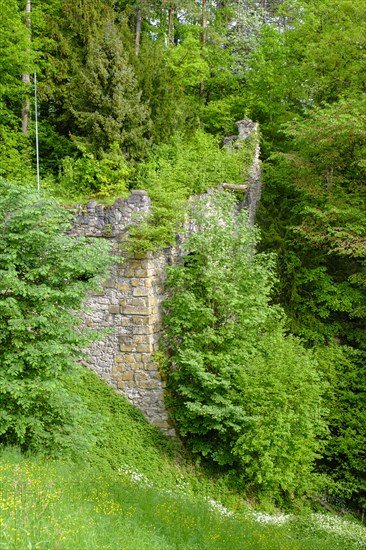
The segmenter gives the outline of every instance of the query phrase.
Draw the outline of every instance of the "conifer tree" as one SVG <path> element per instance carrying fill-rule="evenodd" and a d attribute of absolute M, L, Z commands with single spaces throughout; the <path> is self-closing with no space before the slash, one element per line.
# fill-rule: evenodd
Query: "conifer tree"
<path fill-rule="evenodd" d="M 141 93 L 138 89 L 135 73 L 128 61 L 128 57 L 113 21 L 107 20 L 98 36 L 85 47 L 84 54 L 85 58 L 83 66 L 78 66 L 70 86 L 70 109 L 76 122 L 73 132 L 76 140 L 81 139 L 89 150 L 98 156 L 102 151 L 107 152 L 113 144 L 117 144 L 122 152 L 129 158 L 138 158 L 144 155 L 148 141 L 150 123 L 148 107 L 141 102 Z"/>

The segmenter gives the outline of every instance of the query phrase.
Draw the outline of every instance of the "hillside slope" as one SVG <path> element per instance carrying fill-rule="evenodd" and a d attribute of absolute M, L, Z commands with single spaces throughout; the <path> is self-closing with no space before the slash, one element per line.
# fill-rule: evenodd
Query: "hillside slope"
<path fill-rule="evenodd" d="M 0 548 L 19 550 L 27 549 L 94 550 L 211 549 L 233 550 L 246 549 L 291 549 L 364 548 L 366 543 L 361 526 L 325 515 L 311 514 L 295 517 L 256 512 L 240 499 L 240 495 L 230 492 L 222 477 L 214 479 L 196 468 L 180 455 L 179 445 L 167 439 L 147 423 L 141 414 L 91 372 L 85 371 L 75 390 L 93 411 L 101 415 L 102 428 L 100 437 L 93 451 L 76 462 L 21 455 L 16 449 L 3 449 L 0 458 Z"/>

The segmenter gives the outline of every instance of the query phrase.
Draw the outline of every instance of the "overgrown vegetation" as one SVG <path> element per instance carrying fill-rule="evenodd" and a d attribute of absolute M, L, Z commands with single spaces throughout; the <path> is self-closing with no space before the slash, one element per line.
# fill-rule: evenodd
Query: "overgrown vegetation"
<path fill-rule="evenodd" d="M 16 449 L 1 450 L 0 457 L 1 492 L 0 497 L 0 546 L 10 550 L 25 550 L 30 548 L 67 550 L 72 547 L 78 550 L 91 549 L 174 549 L 178 548 L 236 550 L 243 548 L 274 549 L 278 547 L 292 549 L 360 548 L 364 543 L 363 528 L 348 521 L 336 521 L 331 517 L 307 514 L 301 518 L 255 512 L 226 486 L 222 479 L 218 478 L 216 483 L 199 468 L 194 468 L 180 456 L 180 465 L 176 463 L 177 450 L 132 407 L 94 374 L 85 370 L 77 384 L 69 387 L 92 410 L 97 411 L 104 418 L 103 430 L 104 438 L 98 439 L 95 447 L 78 462 L 53 461 L 33 455 L 24 456 Z"/>
<path fill-rule="evenodd" d="M 76 375 L 78 369 L 76 361 L 81 355 L 80 349 L 91 341 L 91 331 L 82 330 L 80 317 L 75 313 L 81 306 L 88 292 L 97 286 L 97 275 L 105 275 L 107 266 L 110 261 L 107 244 L 84 238 L 78 239 L 64 233 L 70 226 L 71 214 L 50 199 L 41 199 L 30 190 L 0 182 L 0 420 L 0 435 L 2 444 L 17 445 L 22 449 L 54 454 L 78 451 L 89 446 L 93 441 L 93 418 L 86 407 L 68 392 L 65 386 L 66 379 Z M 90 437 L 86 437 L 87 427 L 91 430 Z"/>
<path fill-rule="evenodd" d="M 311 468 L 325 425 L 322 416 L 320 401 L 321 385 L 315 360 L 296 339 L 285 335 L 283 315 L 279 309 L 270 305 L 270 294 L 274 282 L 273 258 L 265 254 L 254 254 L 257 237 L 255 230 L 249 226 L 246 211 L 236 212 L 235 198 L 223 192 L 195 202 L 191 210 L 194 223 L 200 230 L 187 238 L 181 265 L 169 267 L 167 285 L 170 296 L 165 302 L 165 348 L 168 354 L 166 365 L 171 409 L 181 435 L 193 452 L 226 468 L 245 492 L 280 499 L 298 496 L 311 488 Z"/>
<path fill-rule="evenodd" d="M 219 253 L 222 274 L 215 273 L 205 254 L 186 257 L 186 267 L 171 273 L 169 282 L 183 294 L 169 315 L 184 313 L 189 331 L 175 324 L 167 325 L 167 346 L 182 370 L 173 371 L 172 404 L 184 438 L 190 433 L 191 446 L 223 469 L 238 468 L 241 485 L 256 494 L 299 495 L 306 486 L 312 458 L 315 473 L 322 475 L 327 498 L 362 513 L 366 503 L 365 470 L 365 228 L 365 20 L 366 0 L 256 0 L 215 2 L 187 0 L 184 4 L 109 0 L 6 0 L 0 21 L 0 176 L 25 190 L 1 184 L 0 291 L 1 441 L 48 451 L 86 443 L 80 434 L 91 417 L 86 411 L 72 419 L 69 411 L 81 411 L 67 392 L 66 381 L 84 340 L 67 311 L 78 308 L 94 273 L 100 272 L 99 256 L 83 245 L 83 260 L 77 245 L 60 238 L 68 218 L 48 197 L 70 204 L 92 198 L 109 202 L 135 188 L 148 190 L 155 206 L 150 220 L 130 232 L 135 250 L 150 250 L 171 242 L 187 208 L 187 198 L 224 182 L 239 183 L 246 177 L 251 146 L 229 154 L 222 146 L 222 136 L 235 133 L 235 121 L 248 116 L 260 123 L 264 172 L 263 194 L 256 221 L 261 231 L 260 243 L 247 233 L 249 249 L 257 247 L 263 255 L 242 254 L 230 268 L 235 276 L 226 280 L 227 267 Z M 27 200 L 36 181 L 33 73 L 37 73 L 42 197 Z M 321 418 L 313 415 L 321 392 L 329 436 L 324 437 Z M 210 408 L 215 427 L 209 427 L 208 420 L 197 407 L 198 403 Z M 223 310 L 233 311 L 238 334 Z M 183 404 L 177 398 L 180 392 L 191 393 Z M 221 456 L 215 455 L 214 442 L 219 440 Z M 298 474 L 302 455 L 306 474 Z M 232 262 L 232 247 L 223 248 Z M 267 257 L 275 252 L 275 268 Z M 208 297 L 216 307 L 204 305 Z M 212 280 L 204 274 L 210 266 Z"/>
<path fill-rule="evenodd" d="M 219 139 L 198 129 L 189 139 L 180 134 L 176 134 L 169 144 L 164 144 L 154 147 L 148 160 L 139 164 L 134 178 L 136 187 L 147 191 L 153 203 L 153 209 L 149 218 L 143 223 L 130 228 L 129 235 L 132 247 L 138 251 L 153 250 L 175 242 L 177 230 L 182 231 L 183 222 L 186 215 L 189 197 L 203 193 L 212 188 L 216 188 L 224 182 L 240 184 L 247 179 L 250 168 L 253 162 L 255 145 L 260 136 L 254 134 L 247 139 L 238 141 L 234 152 L 221 147 Z"/>

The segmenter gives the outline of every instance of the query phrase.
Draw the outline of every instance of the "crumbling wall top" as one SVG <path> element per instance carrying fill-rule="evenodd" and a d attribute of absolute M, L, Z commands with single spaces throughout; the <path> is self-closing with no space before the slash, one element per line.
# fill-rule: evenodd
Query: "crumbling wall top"
<path fill-rule="evenodd" d="M 258 130 L 258 123 L 252 121 L 252 120 L 248 119 L 244 119 L 240 121 L 235 122 L 238 127 L 238 134 L 239 132 L 238 138 L 241 139 L 246 139 L 251 136 L 254 132 Z"/>
<path fill-rule="evenodd" d="M 97 203 L 96 201 L 91 201 L 85 205 L 80 205 L 76 206 L 75 219 L 71 233 L 74 235 L 111 238 L 115 238 L 124 234 L 128 226 L 132 223 L 137 223 L 141 217 L 145 216 L 149 212 L 151 205 L 151 201 L 146 192 L 141 190 L 134 190 L 128 198 L 124 199 L 120 198 L 116 200 L 114 204 L 109 206 Z"/>

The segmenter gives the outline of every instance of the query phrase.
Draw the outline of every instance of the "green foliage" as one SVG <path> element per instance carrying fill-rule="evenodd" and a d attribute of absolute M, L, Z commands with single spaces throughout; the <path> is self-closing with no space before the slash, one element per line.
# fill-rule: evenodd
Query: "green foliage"
<path fill-rule="evenodd" d="M 147 422 L 140 411 L 128 403 L 126 399 L 112 388 L 98 378 L 96 374 L 91 371 L 84 369 L 80 380 L 70 381 L 68 387 L 71 393 L 81 399 L 91 413 L 101 415 L 103 428 L 97 443 L 88 457 L 92 463 L 102 469 L 107 467 L 117 471 L 121 466 L 132 467 L 149 476 L 154 477 L 159 485 L 164 486 L 164 479 L 167 483 L 174 482 L 177 472 L 162 472 L 166 467 L 169 471 L 169 463 L 173 460 L 175 444 L 158 430 Z"/>
<path fill-rule="evenodd" d="M 126 196 L 127 192 L 127 182 L 131 169 L 119 151 L 117 143 L 109 153 L 103 153 L 99 160 L 91 153 L 84 151 L 81 157 L 75 159 L 70 157 L 66 157 L 62 159 L 58 181 L 57 194 L 64 198 L 78 200 L 93 197 L 101 199 Z"/>
<path fill-rule="evenodd" d="M 135 468 L 121 472 L 103 471 L 87 464 L 46 461 L 34 456 L 23 457 L 14 449 L 4 449 L 0 454 L 0 473 L 2 480 L 2 497 L 0 503 L 2 526 L 0 534 L 0 544 L 10 550 L 28 550 L 32 548 L 84 549 L 93 550 L 122 548 L 126 550 L 155 550 L 185 548 L 196 550 L 243 550 L 247 548 L 259 550 L 280 548 L 286 550 L 297 548 L 302 550 L 357 549 L 364 545 L 365 538 L 362 526 L 330 516 L 315 514 L 300 517 L 278 516 L 251 512 L 244 509 L 235 514 L 212 499 L 190 496 L 180 491 L 177 484 L 167 491 L 160 490 Z"/>
<path fill-rule="evenodd" d="M 112 21 L 103 21 L 102 34 L 85 47 L 85 59 L 83 65 L 77 68 L 70 87 L 70 108 L 75 120 L 75 135 L 84 140 L 94 154 L 99 155 L 102 151 L 107 152 L 113 143 L 117 143 L 122 152 L 131 158 L 141 158 L 146 148 L 147 143 L 146 138 L 149 126 L 149 113 L 147 107 L 140 102 L 141 94 L 137 88 L 137 81 L 133 70 L 130 65 L 117 29 Z"/>
<path fill-rule="evenodd" d="M 290 29 L 288 33 L 292 47 L 303 43 L 302 55 L 300 59 L 301 71 L 307 80 L 303 85 L 310 99 L 314 100 L 318 103 L 322 101 L 335 101 L 344 95 L 352 96 L 366 91 L 365 84 L 365 59 L 363 52 L 365 47 L 364 16 L 366 5 L 365 0 L 360 0 L 356 3 L 351 0 L 341 0 L 335 4 L 332 0 L 325 0 L 320 3 L 316 0 L 312 0 L 294 4 L 295 9 L 294 30 Z"/>
<path fill-rule="evenodd" d="M 292 67 L 297 66 L 296 87 L 304 74 L 302 87 L 306 94 L 295 119 L 291 113 L 295 112 L 290 100 L 283 95 L 272 112 L 275 126 L 287 116 L 294 119 L 281 128 L 281 140 L 277 137 L 274 146 L 286 154 L 273 154 L 266 165 L 264 190 L 258 218 L 262 224 L 264 240 L 263 247 L 277 251 L 280 277 L 278 296 L 287 311 L 292 331 L 305 337 L 309 346 L 320 346 L 319 355 L 323 372 L 329 380 L 331 396 L 328 403 L 330 436 L 318 467 L 335 481 L 336 486 L 329 489 L 354 506 L 363 507 L 365 498 L 362 424 L 363 420 L 364 395 L 365 303 L 365 242 L 366 220 L 364 210 L 365 109 L 363 60 L 358 52 L 351 53 L 354 47 L 362 49 L 359 22 L 359 8 L 364 10 L 364 3 L 341 2 L 336 6 L 330 2 L 306 2 L 298 21 L 279 38 L 289 46 L 292 55 L 301 53 L 298 63 L 282 62 L 282 69 L 290 78 Z M 270 123 L 261 128 L 268 140 Z"/>
<path fill-rule="evenodd" d="M 0 204 L 0 344 L 1 381 L 0 386 L 0 437 L 2 443 L 18 445 L 23 449 L 36 449 L 45 452 L 56 452 L 65 447 L 74 451 L 85 446 L 84 437 L 79 438 L 85 424 L 91 421 L 89 413 L 78 399 L 73 399 L 64 386 L 65 379 L 77 372 L 76 359 L 81 356 L 80 348 L 90 342 L 91 335 L 80 327 L 81 322 L 76 312 L 81 308 L 88 290 L 96 287 L 96 275 L 104 273 L 109 260 L 105 243 L 73 238 L 64 233 L 70 226 L 70 214 L 50 199 L 41 199 L 29 190 L 1 183 Z"/>
<path fill-rule="evenodd" d="M 16 0 L 10 0 L 1 7 L 0 34 L 0 176 L 6 177 L 21 178 L 24 172 L 30 176 L 30 172 L 28 164 L 29 160 L 28 140 L 21 134 L 21 112 L 26 96 L 32 92 L 21 79 L 22 73 L 29 73 L 34 65 L 33 53 L 30 48 L 30 38 L 29 31 L 23 21 L 23 14 Z"/>
<path fill-rule="evenodd" d="M 330 436 L 324 449 L 324 458 L 320 463 L 320 469 L 328 474 L 334 483 L 329 486 L 328 491 L 332 497 L 341 501 L 344 508 L 347 504 L 352 508 L 364 509 L 366 502 L 366 485 L 364 475 L 366 464 L 365 454 L 366 442 L 364 426 L 366 421 L 365 353 L 346 346 L 334 346 L 325 348 L 320 348 L 317 352 L 319 364 L 328 382 L 327 406 L 329 411 L 329 424 Z"/>
<path fill-rule="evenodd" d="M 363 112 L 364 99 L 343 100 L 333 105 L 313 109 L 305 120 L 292 123 L 286 131 L 292 140 L 292 150 L 284 156 L 274 156 L 268 166 L 262 206 L 268 220 L 263 223 L 265 237 L 279 253 L 281 266 L 282 298 L 295 324 L 293 328 L 307 337 L 309 341 L 331 341 L 335 336 L 351 344 L 364 347 L 363 321 L 365 317 L 365 257 L 364 236 L 366 228 L 366 220 L 363 208 L 364 193 L 363 184 L 365 173 L 363 162 L 365 147 L 365 122 Z"/>
<path fill-rule="evenodd" d="M 136 187 L 147 191 L 153 203 L 153 211 L 151 217 L 146 223 L 129 229 L 133 248 L 140 251 L 151 250 L 174 242 L 177 229 L 181 226 L 186 210 L 187 200 L 190 196 L 204 192 L 225 182 L 241 184 L 245 181 L 252 163 L 256 138 L 246 141 L 233 152 L 221 147 L 218 139 L 198 129 L 191 137 L 186 138 L 182 135 L 176 134 L 169 144 L 163 144 L 154 148 L 148 161 L 139 165 L 135 177 Z"/>
<path fill-rule="evenodd" d="M 84 368 L 80 379 L 69 384 L 67 388 L 82 399 L 88 408 L 104 416 L 103 428 L 98 435 L 97 444 L 77 462 L 45 459 L 29 453 L 25 456 L 13 448 L 0 449 L 0 474 L 2 485 L 0 508 L 2 523 L 0 543 L 12 550 L 25 550 L 33 547 L 69 549 L 69 548 L 112 549 L 122 546 L 127 549 L 178 548 L 233 550 L 248 548 L 268 549 L 272 548 L 320 550 L 358 548 L 363 545 L 365 537 L 362 526 L 329 515 L 315 514 L 283 516 L 254 511 L 243 501 L 242 494 L 231 494 L 221 477 L 210 478 L 187 462 L 179 449 L 172 454 L 172 443 L 146 422 L 143 416 L 93 372 Z M 89 427 L 83 429 L 88 433 Z"/>
<path fill-rule="evenodd" d="M 348 349 L 365 349 L 365 189 L 365 0 L 295 0 L 276 0 L 236 2 L 140 2 L 132 4 L 122 0 L 39 0 L 32 2 L 31 29 L 24 23 L 24 3 L 8 0 L 2 7 L 0 26 L 0 177 L 24 184 L 35 180 L 35 149 L 33 91 L 20 77 L 38 71 L 39 131 L 42 187 L 67 203 L 95 198 L 107 201 L 133 187 L 148 190 L 155 208 L 148 222 L 130 229 L 131 247 L 144 252 L 171 243 L 183 223 L 188 197 L 225 182 L 244 183 L 254 144 L 230 155 L 208 134 L 236 133 L 233 122 L 247 116 L 261 123 L 262 148 L 265 170 L 265 184 L 257 219 L 262 227 L 261 250 L 275 250 L 279 279 L 273 292 L 287 313 L 290 330 L 306 339 L 308 346 L 320 346 L 319 357 L 330 347 L 334 365 L 319 360 L 337 398 L 329 402 L 331 435 L 321 469 L 332 475 L 339 487 L 343 480 L 355 503 L 364 499 L 361 426 L 352 416 L 353 406 L 362 421 L 363 387 L 363 359 Z M 276 359 L 276 349 L 288 358 L 289 371 L 298 350 L 296 340 L 284 340 L 277 320 L 261 338 Z M 30 129 L 27 137 L 21 133 L 21 112 L 27 98 L 30 102 Z M 251 382 L 258 390 L 264 383 L 264 364 L 271 364 L 271 356 L 257 366 L 257 378 Z M 135 46 L 138 9 L 142 15 L 141 41 L 137 56 Z M 59 394 L 57 408 L 67 412 L 68 393 Z M 248 397 L 247 410 L 257 410 Z M 265 457 L 265 439 L 258 437 Z M 247 460 L 239 452 L 234 461 Z M 255 449 L 250 439 L 242 445 Z M 336 412 L 338 398 L 342 413 Z M 27 339 L 33 333 L 23 329 Z M 277 359 L 273 371 L 282 363 Z M 333 343 L 341 344 L 334 352 Z"/>
<path fill-rule="evenodd" d="M 320 108 L 316 106 L 308 112 L 308 116 L 304 120 L 294 122 L 288 125 L 287 131 L 295 149 L 298 153 L 310 166 L 313 172 L 317 177 L 312 188 L 308 188 L 309 192 L 323 196 L 330 200 L 338 198 L 340 202 L 344 202 L 355 194 L 363 193 L 362 185 L 365 175 L 366 129 L 366 118 L 364 113 L 366 105 L 366 97 L 364 93 L 357 98 L 341 98 L 338 102 L 328 105 L 323 103 Z M 316 190 L 316 183 L 320 184 Z"/>
<path fill-rule="evenodd" d="M 161 40 L 152 41 L 146 37 L 142 42 L 138 57 L 133 53 L 130 57 L 130 62 L 134 66 L 138 83 L 142 93 L 141 101 L 149 106 L 151 123 L 149 130 L 153 143 L 167 143 L 174 133 L 183 129 L 187 121 L 192 115 L 183 92 L 183 88 L 169 62 L 169 52 Z"/>
<path fill-rule="evenodd" d="M 189 33 L 183 42 L 172 49 L 169 58 L 169 63 L 177 78 L 177 81 L 186 88 L 196 92 L 197 97 L 198 96 L 199 86 L 200 82 L 209 76 L 209 67 L 205 59 L 197 33 Z"/>
<path fill-rule="evenodd" d="M 164 347 L 168 354 L 165 367 L 170 395 L 169 404 L 181 435 L 194 453 L 235 470 L 235 474 L 248 490 L 277 499 L 295 492 L 301 495 L 308 487 L 312 464 L 319 446 L 315 438 L 325 430 L 320 408 L 320 380 L 313 357 L 303 349 L 298 341 L 285 335 L 280 311 L 269 303 L 273 279 L 273 259 L 263 254 L 255 254 L 256 233 L 246 220 L 247 213 L 234 214 L 235 202 L 229 195 L 219 193 L 204 201 L 197 200 L 193 206 L 193 218 L 200 231 L 189 237 L 184 245 L 185 254 L 182 265 L 169 268 L 167 286 L 171 296 L 165 302 L 166 313 Z"/>
<path fill-rule="evenodd" d="M 248 61 L 249 76 L 243 95 L 248 105 L 251 119 L 260 121 L 266 149 L 275 141 L 276 145 L 281 139 L 281 125 L 291 120 L 306 105 L 308 100 L 305 89 L 301 85 L 301 77 L 299 63 L 301 55 L 302 44 L 288 45 L 288 35 L 274 25 L 263 25 L 258 48 L 253 51 Z"/>

